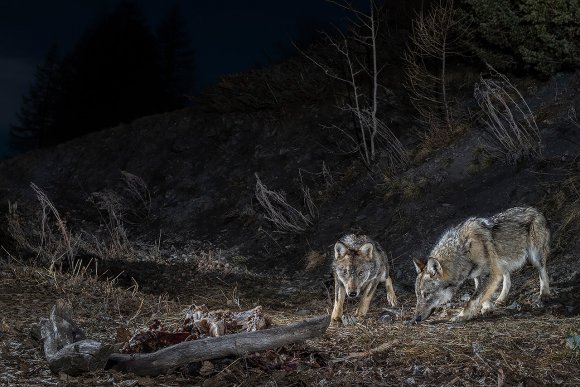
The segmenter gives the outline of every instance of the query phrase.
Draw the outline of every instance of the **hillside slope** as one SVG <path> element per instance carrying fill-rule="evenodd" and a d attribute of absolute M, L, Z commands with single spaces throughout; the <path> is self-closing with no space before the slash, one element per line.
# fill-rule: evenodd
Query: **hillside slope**
<path fill-rule="evenodd" d="M 2 245 L 12 254 L 0 264 L 0 301 L 11 320 L 2 320 L 0 334 L 8 338 L 0 364 L 7 371 L 1 382 L 31 384 L 56 383 L 60 380 L 48 371 L 37 344 L 28 337 L 30 323 L 46 315 L 57 298 L 67 298 L 75 303 L 90 336 L 112 341 L 119 326 L 140 327 L 155 317 L 177 322 L 186 306 L 205 304 L 211 308 L 250 308 L 260 303 L 277 324 L 328 312 L 332 305 L 332 281 L 330 273 L 330 248 L 344 232 L 365 232 L 381 243 L 391 258 L 396 292 L 402 305 L 396 322 L 384 322 L 380 317 L 386 301 L 382 289 L 374 299 L 368 318 L 353 327 L 331 327 L 325 337 L 279 351 L 216 362 L 205 375 L 197 367 L 187 371 L 194 375 L 168 375 L 154 381 L 103 371 L 66 382 L 71 384 L 120 383 L 186 385 L 194 383 L 292 383 L 333 385 L 356 384 L 466 384 L 517 383 L 578 384 L 578 357 L 566 350 L 562 340 L 577 328 L 580 309 L 580 124 L 574 112 L 579 112 L 580 73 L 557 75 L 543 83 L 526 81 L 525 96 L 536 115 L 544 143 L 544 160 L 509 166 L 482 155 L 482 127 L 476 122 L 447 146 L 435 149 L 400 173 L 370 172 L 351 154 L 340 153 L 335 145 L 338 135 L 321 126 L 348 126 L 351 119 L 330 105 L 294 105 L 276 110 L 216 113 L 190 109 L 145 118 L 68 142 L 55 148 L 28 153 L 0 163 L 0 212 L 17 211 L 25 225 L 37 225 L 42 218 L 31 182 L 41 188 L 58 209 L 69 230 L 82 236 L 83 244 L 106 237 L 112 228 L 126 245 L 96 250 L 80 245 L 80 255 L 99 280 L 83 271 L 70 278 L 26 263 L 38 263 L 34 253 L 18 246 L 9 234 L 10 221 L 2 224 Z M 410 327 L 401 321 L 411 317 L 414 305 L 414 272 L 411 257 L 424 257 L 443 230 L 471 215 L 486 216 L 516 205 L 534 205 L 546 214 L 552 234 L 552 253 L 547 266 L 556 297 L 541 309 L 534 307 L 539 284 L 535 271 L 529 267 L 514 275 L 509 305 L 490 316 L 461 325 L 442 323 L 461 305 L 457 299 L 427 324 Z M 256 176 L 271 190 L 284 191 L 289 202 L 306 214 L 302 190 L 308 186 L 316 210 L 312 224 L 300 233 L 276 233 L 255 196 Z M 402 103 L 403 91 L 394 89 L 394 96 L 383 112 L 411 152 L 416 152 L 417 140 L 413 132 L 414 118 Z M 139 177 L 147 184 L 151 203 L 146 196 L 139 207 L 124 198 L 131 194 L 122 170 Z M 123 222 L 118 224 L 98 198 L 118 198 L 108 203 Z"/>
<path fill-rule="evenodd" d="M 325 252 L 341 233 L 349 231 L 368 233 L 382 243 L 396 260 L 395 264 L 405 282 L 409 280 L 411 256 L 424 254 L 443 229 L 470 215 L 485 216 L 515 205 L 535 205 L 545 211 L 555 232 L 563 221 L 550 199 L 567 180 L 578 178 L 579 128 L 569 117 L 569 109 L 579 102 L 576 97 L 579 75 L 558 75 L 527 96 L 539 119 L 545 144 L 545 161 L 511 166 L 481 161 L 481 131 L 470 130 L 448 147 L 437 151 L 422 162 L 416 163 L 399 175 L 388 178 L 386 173 L 368 173 L 353 156 L 342 155 L 333 150 L 333 133 L 320 125 L 348 125 L 348 117 L 341 116 L 335 108 L 294 106 L 284 111 L 214 114 L 191 109 L 141 119 L 129 124 L 96 133 L 50 149 L 24 154 L 0 164 L 2 205 L 16 200 L 21 207 L 36 201 L 28 183 L 33 182 L 43 189 L 72 225 L 79 222 L 87 229 L 103 221 L 87 201 L 91 193 L 120 188 L 121 171 L 127 171 L 142 178 L 150 186 L 152 220 L 131 226 L 138 237 L 153 240 L 159 238 L 182 249 L 187 241 L 204 241 L 237 255 L 248 256 L 247 266 L 252 271 L 282 267 L 291 271 L 302 270 L 301 258 L 311 250 Z M 304 211 L 301 186 L 309 187 L 319 215 L 310 229 L 299 235 L 275 233 L 255 197 L 256 173 L 268 188 L 286 191 L 289 203 Z M 395 124 L 400 127 L 411 126 L 412 116 Z M 570 241 L 565 250 L 576 251 L 578 246 Z M 323 163 L 332 181 L 322 175 Z"/>

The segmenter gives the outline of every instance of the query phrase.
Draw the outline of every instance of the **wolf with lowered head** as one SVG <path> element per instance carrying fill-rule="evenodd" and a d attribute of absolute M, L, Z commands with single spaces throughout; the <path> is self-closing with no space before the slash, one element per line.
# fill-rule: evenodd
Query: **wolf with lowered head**
<path fill-rule="evenodd" d="M 546 259 L 549 252 L 549 240 L 550 236 L 545 217 L 536 209 L 529 207 L 515 207 L 488 218 L 472 217 L 446 231 L 432 250 L 427 261 L 414 259 L 417 275 L 415 287 L 417 301 L 414 321 L 419 322 L 428 318 L 435 308 L 448 302 L 462 283 L 468 279 L 475 279 L 475 290 L 462 312 L 452 320 L 467 320 L 476 316 L 480 311 L 484 313 L 492 308 L 491 298 L 503 278 L 503 287 L 496 303 L 505 303 L 511 285 L 510 273 L 521 268 L 527 261 L 539 271 L 540 285 L 540 298 L 544 299 L 550 296 L 549 280 L 546 270 Z"/>
<path fill-rule="evenodd" d="M 388 301 L 392 306 L 396 306 L 397 301 L 389 271 L 389 266 L 387 256 L 379 244 L 366 236 L 349 234 L 342 237 L 334 246 L 333 273 L 335 281 L 335 298 L 332 316 L 332 321 L 342 321 L 343 305 L 346 297 L 353 298 L 362 296 L 354 315 L 358 317 L 365 316 L 378 284 L 384 282 L 386 287 Z"/>

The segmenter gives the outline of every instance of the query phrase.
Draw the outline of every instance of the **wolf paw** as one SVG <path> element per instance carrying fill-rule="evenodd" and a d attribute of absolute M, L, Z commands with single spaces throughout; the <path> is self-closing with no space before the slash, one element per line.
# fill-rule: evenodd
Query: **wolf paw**
<path fill-rule="evenodd" d="M 451 318 L 450 322 L 464 322 L 470 320 L 472 317 L 472 315 L 468 313 L 464 313 L 466 312 L 464 310 L 457 315 Z"/>
<path fill-rule="evenodd" d="M 343 325 L 346 326 L 354 325 L 357 323 L 357 319 L 355 316 L 351 315 L 344 314 L 341 320 Z"/>
<path fill-rule="evenodd" d="M 481 314 L 483 315 L 488 314 L 492 312 L 494 308 L 494 304 L 493 304 L 490 302 L 484 302 L 481 308 Z"/>
<path fill-rule="evenodd" d="M 546 302 L 552 299 L 552 294 L 550 293 L 544 293 L 539 296 L 539 301 L 542 302 Z"/>

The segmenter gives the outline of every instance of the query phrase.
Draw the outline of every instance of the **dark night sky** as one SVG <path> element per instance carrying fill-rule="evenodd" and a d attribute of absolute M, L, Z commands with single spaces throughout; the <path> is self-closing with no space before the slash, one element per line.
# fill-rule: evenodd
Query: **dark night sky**
<path fill-rule="evenodd" d="M 197 89 L 211 85 L 219 75 L 242 71 L 276 58 L 279 48 L 297 37 L 305 26 L 333 23 L 340 24 L 345 18 L 345 14 L 335 6 L 320 0 L 245 0 L 186 1 L 136 0 L 149 26 L 154 30 L 172 5 L 178 4 L 188 22 L 191 44 L 196 51 L 196 77 Z M 62 54 L 70 51 L 85 29 L 93 23 L 99 15 L 115 7 L 119 0 L 0 0 L 0 155 L 4 153 L 9 126 L 15 122 L 22 95 L 26 92 L 33 77 L 36 65 L 41 63 L 50 45 L 57 42 Z M 367 3 L 361 0 L 354 3 Z"/>

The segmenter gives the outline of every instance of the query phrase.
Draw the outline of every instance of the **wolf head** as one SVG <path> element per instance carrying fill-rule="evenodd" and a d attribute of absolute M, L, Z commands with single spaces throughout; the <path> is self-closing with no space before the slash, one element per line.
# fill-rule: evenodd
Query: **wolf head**
<path fill-rule="evenodd" d="M 344 286 L 348 297 L 356 297 L 360 295 L 361 291 L 376 275 L 376 271 L 378 264 L 374 256 L 374 245 L 371 243 L 366 243 L 355 249 L 348 248 L 344 243 L 336 242 L 334 249 L 335 256 L 333 266 L 336 277 Z"/>
<path fill-rule="evenodd" d="M 416 268 L 417 274 L 415 289 L 417 300 L 414 322 L 419 322 L 426 319 L 432 314 L 433 310 L 449 301 L 452 297 L 456 289 L 455 286 L 444 280 L 445 277 L 443 269 L 438 260 L 434 258 L 429 258 L 426 262 L 416 259 L 413 260 Z"/>

